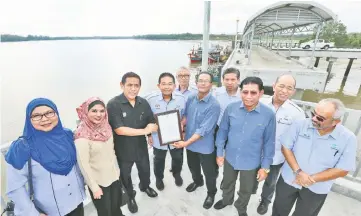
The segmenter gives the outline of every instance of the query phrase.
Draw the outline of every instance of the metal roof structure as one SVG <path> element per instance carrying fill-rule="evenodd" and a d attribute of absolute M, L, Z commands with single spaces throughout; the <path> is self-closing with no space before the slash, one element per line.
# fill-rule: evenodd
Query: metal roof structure
<path fill-rule="evenodd" d="M 244 35 L 250 33 L 253 29 L 253 24 L 255 24 L 254 29 L 254 34 L 260 34 L 272 32 L 288 30 L 293 30 L 295 27 L 295 32 L 301 32 L 310 29 L 305 29 L 305 27 L 315 24 L 321 23 L 329 21 L 337 20 L 337 15 L 330 10 L 324 6 L 315 2 L 309 1 L 281 1 L 264 8 L 264 9 L 255 14 L 248 20 L 244 29 Z"/>
<path fill-rule="evenodd" d="M 337 20 L 337 15 L 321 4 L 311 1 L 281 1 L 264 8 L 252 16 L 247 22 L 244 29 L 242 41 L 243 41 L 245 52 L 248 59 L 248 64 L 251 64 L 251 58 L 253 39 L 255 35 L 267 35 L 268 40 L 268 35 L 272 34 L 272 42 L 275 34 L 286 34 L 291 33 L 290 40 L 295 33 L 304 32 L 309 32 L 313 30 L 315 25 L 317 26 L 317 31 L 312 54 L 312 59 L 314 55 L 315 45 L 316 44 L 322 27 L 325 22 Z"/>

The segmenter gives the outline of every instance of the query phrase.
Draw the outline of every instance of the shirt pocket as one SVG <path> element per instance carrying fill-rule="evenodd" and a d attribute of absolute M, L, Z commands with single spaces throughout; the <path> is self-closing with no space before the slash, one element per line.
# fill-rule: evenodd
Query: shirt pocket
<path fill-rule="evenodd" d="M 280 117 L 277 121 L 278 124 L 285 125 L 291 125 L 293 121 L 292 117 L 286 116 L 282 117 Z"/>
<path fill-rule="evenodd" d="M 197 113 L 196 118 L 196 122 L 197 124 L 201 124 L 205 117 L 205 113 Z"/>
<path fill-rule="evenodd" d="M 262 140 L 263 138 L 263 134 L 266 126 L 262 123 L 256 123 L 254 127 L 253 128 L 251 135 L 252 136 L 252 140 Z"/>
<path fill-rule="evenodd" d="M 326 146 L 328 147 L 320 148 L 319 149 L 319 155 L 316 155 L 318 161 L 321 165 L 323 167 L 327 169 L 328 168 L 334 168 L 340 157 L 341 153 L 339 148 L 333 148 L 330 146 Z"/>

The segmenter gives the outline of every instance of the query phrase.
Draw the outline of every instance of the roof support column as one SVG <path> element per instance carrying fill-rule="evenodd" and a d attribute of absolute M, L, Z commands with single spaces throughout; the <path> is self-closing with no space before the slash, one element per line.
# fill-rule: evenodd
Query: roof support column
<path fill-rule="evenodd" d="M 272 33 L 271 45 L 270 47 L 271 51 L 273 47 L 274 35 L 274 30 Z"/>
<path fill-rule="evenodd" d="M 316 44 L 318 40 L 322 25 L 322 23 L 321 21 L 318 25 L 316 34 L 316 38 L 315 38 L 313 46 L 312 51 L 311 59 L 310 59 L 308 68 L 312 68 L 312 64 L 313 60 L 315 54 Z"/>
<path fill-rule="evenodd" d="M 255 23 L 254 24 L 253 22 L 252 29 L 250 36 L 250 47 L 248 59 L 248 65 L 252 64 L 251 63 L 252 46 L 253 42 L 252 44 L 253 40 L 255 27 Z"/>
<path fill-rule="evenodd" d="M 291 53 L 292 45 L 293 39 L 292 41 L 293 37 L 293 36 L 295 32 L 295 26 L 292 31 L 292 33 L 290 37 L 289 52 L 288 56 L 289 58 L 290 60 L 291 58 Z"/>
<path fill-rule="evenodd" d="M 209 1 L 205 1 L 204 4 L 204 14 L 203 33 L 203 41 L 202 60 L 202 71 L 207 71 L 208 69 L 208 61 L 209 51 L 208 53 L 209 47 L 209 41 L 210 23 L 210 16 L 211 2 Z"/>

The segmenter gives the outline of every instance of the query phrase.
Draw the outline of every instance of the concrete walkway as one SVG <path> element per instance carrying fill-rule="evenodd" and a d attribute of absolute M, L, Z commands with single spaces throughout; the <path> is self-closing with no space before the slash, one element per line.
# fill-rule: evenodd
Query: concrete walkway
<path fill-rule="evenodd" d="M 136 200 L 138 204 L 139 210 L 136 214 L 132 214 L 128 211 L 127 206 L 122 207 L 123 213 L 128 216 L 130 215 L 141 216 L 220 216 L 224 215 L 231 216 L 237 216 L 237 212 L 234 206 L 229 206 L 221 210 L 216 210 L 212 207 L 211 209 L 207 210 L 202 207 L 206 194 L 206 187 L 204 186 L 191 193 L 186 192 L 187 185 L 192 182 L 192 181 L 185 157 L 182 174 L 184 181 L 184 185 L 180 187 L 175 186 L 173 177 L 169 171 L 170 165 L 170 156 L 168 153 L 165 172 L 165 188 L 162 192 L 158 192 L 158 198 L 149 198 L 145 193 L 141 193 L 138 188 L 139 179 L 137 175 L 137 170 L 134 165 L 132 173 L 134 187 L 137 191 Z M 328 197 L 324 206 L 319 216 L 361 216 L 361 202 L 333 192 L 331 192 Z M 248 216 L 256 216 L 260 215 L 256 211 L 259 201 L 261 190 L 261 184 L 257 194 L 252 196 L 248 208 Z M 156 190 L 152 164 L 153 158 L 152 150 L 150 150 L 151 173 L 151 186 Z M 96 216 L 97 214 L 91 203 L 86 207 L 86 216 Z M 217 179 L 219 189 L 219 184 L 222 178 L 223 170 L 221 167 L 219 179 Z M 221 191 L 219 190 L 216 196 L 216 202 L 221 198 Z M 265 216 L 271 216 L 271 210 Z M 238 187 L 237 183 L 236 190 Z"/>

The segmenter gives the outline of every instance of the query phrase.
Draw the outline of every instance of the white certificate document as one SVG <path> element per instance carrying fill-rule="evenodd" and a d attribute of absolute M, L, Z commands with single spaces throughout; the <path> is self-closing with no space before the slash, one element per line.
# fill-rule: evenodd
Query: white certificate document
<path fill-rule="evenodd" d="M 179 115 L 177 110 L 170 112 L 165 112 L 168 114 L 161 114 L 157 116 L 159 130 L 158 128 L 158 135 L 160 140 L 160 144 L 163 145 L 170 144 L 174 142 L 182 140 L 181 139 L 181 133 L 180 128 Z"/>

